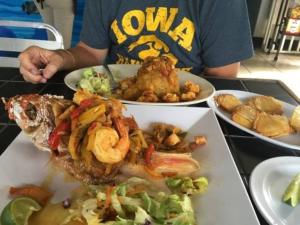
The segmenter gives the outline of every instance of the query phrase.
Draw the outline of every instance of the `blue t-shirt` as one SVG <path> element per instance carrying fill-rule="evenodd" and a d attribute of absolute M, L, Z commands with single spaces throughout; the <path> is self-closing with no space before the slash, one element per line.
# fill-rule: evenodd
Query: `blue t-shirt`
<path fill-rule="evenodd" d="M 204 67 L 210 68 L 223 66 L 249 58 L 253 55 L 253 51 L 247 9 L 245 0 L 86 0 L 86 3 L 80 40 L 92 48 L 103 49 L 109 48 L 107 59 L 107 63 L 128 63 L 133 64 L 140 63 L 148 56 L 153 56 L 166 55 L 173 59 L 176 67 L 198 74 L 202 72 Z"/>

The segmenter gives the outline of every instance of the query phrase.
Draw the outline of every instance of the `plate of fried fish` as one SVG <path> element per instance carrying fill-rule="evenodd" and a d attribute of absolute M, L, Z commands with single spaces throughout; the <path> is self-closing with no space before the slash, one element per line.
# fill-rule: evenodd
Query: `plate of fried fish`
<path fill-rule="evenodd" d="M 73 101 L 64 99 L 58 96 L 33 94 L 17 96 L 7 99 L 5 104 L 10 118 L 22 129 L 21 133 L 0 157 L 0 210 L 4 210 L 1 218 L 11 217 L 7 209 L 21 201 L 38 202 L 33 206 L 27 208 L 32 215 L 28 213 L 26 218 L 30 217 L 28 224 L 33 225 L 47 224 L 56 225 L 62 224 L 71 225 L 105 224 L 109 225 L 126 224 L 142 225 L 147 224 L 181 224 L 192 225 L 199 224 L 206 225 L 213 224 L 236 225 L 258 225 L 259 223 L 247 193 L 216 118 L 212 110 L 208 108 L 160 106 L 145 106 L 129 105 L 125 108 L 119 100 L 105 98 L 80 90 L 75 93 Z M 53 171 L 52 167 L 59 168 Z M 30 201 L 25 197 L 31 197 Z"/>
<path fill-rule="evenodd" d="M 214 110 L 216 114 L 229 123 L 242 130 L 268 142 L 285 147 L 300 150 L 300 136 L 298 132 L 300 131 L 300 108 L 277 99 L 271 96 L 266 96 L 244 91 L 230 90 L 220 90 L 215 93 L 215 96 L 207 101 L 208 105 Z"/>
<path fill-rule="evenodd" d="M 65 84 L 70 88 L 75 91 L 80 88 L 100 95 L 106 97 L 113 97 L 118 99 L 124 103 L 144 105 L 187 105 L 199 103 L 206 101 L 209 97 L 213 96 L 215 89 L 213 85 L 205 79 L 185 71 L 178 70 L 175 68 L 171 59 L 162 55 L 161 57 L 148 57 L 141 65 L 125 64 L 116 64 L 108 65 L 114 77 L 118 84 L 118 88 L 111 90 L 107 72 L 102 66 L 98 66 L 76 70 L 68 74 L 65 78 Z"/>

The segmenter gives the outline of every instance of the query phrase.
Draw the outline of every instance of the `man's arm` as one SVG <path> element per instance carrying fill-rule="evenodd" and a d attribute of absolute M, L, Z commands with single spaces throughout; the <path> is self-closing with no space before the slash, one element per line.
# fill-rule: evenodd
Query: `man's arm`
<path fill-rule="evenodd" d="M 103 64 L 104 61 L 107 55 L 108 49 L 97 49 L 89 47 L 89 46 L 82 42 L 79 42 L 76 47 L 69 49 L 68 52 L 62 51 L 60 52 L 65 55 L 64 56 L 66 63 L 64 63 L 63 69 L 67 70 L 71 70 L 80 68 L 85 67 L 94 66 Z"/>
<path fill-rule="evenodd" d="M 212 68 L 206 68 L 204 72 L 205 72 L 206 75 L 216 76 L 229 77 L 236 77 L 239 71 L 240 67 L 240 63 L 238 62 L 236 63 L 235 63 L 224 66 Z"/>

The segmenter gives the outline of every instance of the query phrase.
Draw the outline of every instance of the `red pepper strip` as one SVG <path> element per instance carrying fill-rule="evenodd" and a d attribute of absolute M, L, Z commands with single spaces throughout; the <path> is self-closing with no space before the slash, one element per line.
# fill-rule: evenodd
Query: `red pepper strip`
<path fill-rule="evenodd" d="M 106 190 L 106 196 L 105 207 L 106 209 L 109 208 L 109 207 L 111 203 L 111 195 L 114 187 L 112 186 L 108 186 Z"/>
<path fill-rule="evenodd" d="M 86 100 L 82 100 L 80 103 L 79 107 L 78 107 L 73 111 L 72 111 L 71 115 L 71 119 L 75 119 L 75 118 L 79 117 L 79 116 L 84 110 L 92 105 L 94 101 L 92 100 L 94 99 L 84 99 Z"/>
<path fill-rule="evenodd" d="M 151 164 L 151 159 L 152 155 L 155 150 L 154 144 L 150 144 L 147 149 L 145 153 L 145 162 L 147 166 L 150 166 Z"/>
<path fill-rule="evenodd" d="M 56 150 L 58 147 L 60 140 L 61 136 L 67 131 L 70 130 L 70 123 L 68 122 L 63 121 L 52 131 L 49 137 L 48 142 L 49 145 L 52 150 Z"/>
<path fill-rule="evenodd" d="M 53 193 L 49 192 L 49 191 L 42 188 L 42 187 L 31 185 L 33 186 L 17 187 L 19 188 L 13 187 L 11 187 L 9 191 L 10 195 L 15 198 L 16 197 L 22 196 L 25 197 L 30 197 L 37 201 L 37 202 L 43 206 L 45 206 L 49 199 L 52 197 Z"/>
<path fill-rule="evenodd" d="M 97 126 L 97 122 L 95 121 L 93 122 L 92 123 L 89 127 L 88 130 L 88 132 L 86 133 L 90 134 Z"/>

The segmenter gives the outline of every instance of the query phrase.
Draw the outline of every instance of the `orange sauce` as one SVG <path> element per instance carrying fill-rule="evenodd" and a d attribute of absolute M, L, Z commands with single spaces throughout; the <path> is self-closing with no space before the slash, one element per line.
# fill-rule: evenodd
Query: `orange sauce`
<path fill-rule="evenodd" d="M 61 225 L 65 220 L 68 215 L 69 217 L 69 213 L 67 209 L 64 209 L 60 203 L 56 204 L 53 204 L 49 203 L 40 211 L 36 213 L 35 213 L 30 217 L 28 225 Z M 64 224 L 67 225 L 86 225 L 84 224 L 86 223 L 75 220 L 73 220 L 68 223 Z"/>
<path fill-rule="evenodd" d="M 84 186 L 80 186 L 72 191 L 70 199 L 71 199 L 71 207 L 67 209 L 63 208 L 62 202 L 56 203 L 51 203 L 51 200 L 38 212 L 32 214 L 29 219 L 28 225 L 60 225 L 64 223 L 66 219 L 70 214 L 69 210 L 75 209 L 80 207 L 76 202 L 76 200 L 81 199 L 88 199 L 87 195 L 88 189 Z M 48 173 L 41 185 L 43 187 L 47 190 L 54 178 L 60 171 L 54 166 L 49 166 Z M 79 219 L 77 218 L 66 223 L 63 225 L 86 225 L 85 219 Z M 66 183 L 70 182 L 74 182 L 75 179 L 68 174 L 64 173 L 64 180 Z"/>

